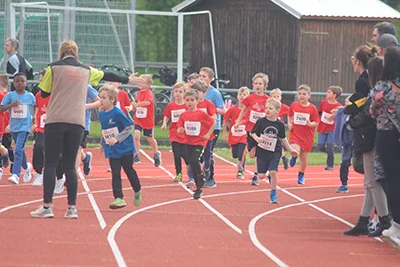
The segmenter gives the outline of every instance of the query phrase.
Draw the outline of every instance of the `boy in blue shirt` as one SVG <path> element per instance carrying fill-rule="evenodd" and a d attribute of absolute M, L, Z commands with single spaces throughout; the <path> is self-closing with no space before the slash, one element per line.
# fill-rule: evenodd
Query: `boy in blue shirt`
<path fill-rule="evenodd" d="M 25 91 L 27 84 L 27 78 L 25 73 L 17 73 L 14 77 L 14 86 L 16 90 L 7 94 L 3 99 L 0 108 L 0 113 L 10 109 L 10 131 L 15 143 L 14 154 L 14 164 L 12 170 L 12 175 L 8 180 L 10 183 L 19 184 L 20 168 L 24 168 L 24 174 L 23 178 L 25 183 L 28 183 L 31 179 L 31 175 L 32 165 L 27 162 L 26 155 L 24 150 L 26 141 L 30 131 L 32 122 L 31 109 L 36 107 L 36 101 L 34 96 L 32 93 Z"/>
<path fill-rule="evenodd" d="M 99 89 L 101 108 L 103 109 L 99 114 L 102 132 L 102 137 L 101 144 L 104 151 L 105 157 L 109 159 L 112 172 L 112 182 L 114 201 L 110 203 L 109 207 L 112 209 L 118 209 L 126 206 L 126 202 L 123 200 L 123 196 L 121 178 L 121 165 L 126 174 L 134 191 L 134 206 L 140 206 L 142 199 L 140 182 L 136 171 L 132 168 L 135 149 L 131 133 L 133 129 L 132 123 L 120 109 L 115 106 L 118 99 L 118 92 L 112 85 L 105 85 Z"/>

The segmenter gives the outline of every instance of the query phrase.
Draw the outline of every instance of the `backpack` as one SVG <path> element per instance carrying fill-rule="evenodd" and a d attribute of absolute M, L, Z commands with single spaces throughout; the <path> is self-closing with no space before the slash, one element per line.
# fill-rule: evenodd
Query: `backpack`
<path fill-rule="evenodd" d="M 18 54 L 16 54 L 20 62 L 19 68 L 19 72 L 22 72 L 26 74 L 27 76 L 27 80 L 34 80 L 33 66 L 28 71 L 26 62 L 27 63 L 26 59 L 22 56 Z"/>

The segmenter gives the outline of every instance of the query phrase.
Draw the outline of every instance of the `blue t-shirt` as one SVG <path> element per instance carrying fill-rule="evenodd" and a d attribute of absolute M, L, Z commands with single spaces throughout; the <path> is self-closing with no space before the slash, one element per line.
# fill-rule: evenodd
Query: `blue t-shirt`
<path fill-rule="evenodd" d="M 98 96 L 98 92 L 90 85 L 88 85 L 86 103 L 90 103 L 94 101 Z M 91 109 L 87 109 L 85 115 L 85 131 L 90 131 L 91 115 Z"/>
<path fill-rule="evenodd" d="M 9 109 L 10 115 L 10 132 L 30 132 L 32 120 L 31 109 L 36 107 L 36 101 L 35 96 L 31 93 L 26 91 L 22 94 L 19 94 L 15 91 L 6 94 L 1 103 L 1 106 L 5 106 L 10 104 L 18 99 L 19 105 Z"/>
<path fill-rule="evenodd" d="M 103 109 L 99 114 L 103 138 L 106 142 L 106 140 L 113 137 L 115 138 L 122 130 L 133 124 L 119 108 L 114 107 L 113 109 L 106 113 Z M 109 146 L 105 141 L 104 143 L 104 151 L 106 158 L 121 158 L 126 155 L 136 153 L 133 141 L 132 135 L 129 135 L 122 143 L 117 142 L 113 146 Z"/>
<path fill-rule="evenodd" d="M 206 93 L 205 98 L 206 99 L 212 102 L 216 108 L 223 108 L 224 106 L 224 102 L 221 94 L 217 89 L 212 86 L 211 87 Z M 217 118 L 216 123 L 215 130 L 221 130 L 221 115 L 219 114 L 217 114 Z"/>

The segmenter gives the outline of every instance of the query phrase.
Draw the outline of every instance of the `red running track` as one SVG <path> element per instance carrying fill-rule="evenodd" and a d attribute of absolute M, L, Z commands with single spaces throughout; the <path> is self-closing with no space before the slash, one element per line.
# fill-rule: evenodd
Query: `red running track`
<path fill-rule="evenodd" d="M 279 184 L 283 190 L 278 191 L 280 204 L 269 204 L 269 184 L 263 180 L 258 187 L 250 186 L 251 173 L 246 173 L 246 180 L 237 180 L 235 164 L 216 158 L 216 172 L 217 188 L 204 189 L 202 201 L 194 201 L 184 185 L 171 182 L 174 171 L 172 152 L 162 151 L 162 168 L 155 168 L 152 163 L 145 155 L 141 156 L 142 163 L 135 167 L 141 179 L 143 190 L 143 201 L 140 207 L 133 206 L 133 192 L 127 180 L 123 179 L 125 199 L 128 204 L 124 209 L 110 210 L 107 205 L 112 201 L 111 176 L 107 171 L 108 163 L 97 149 L 89 149 L 94 153 L 93 171 L 84 181 L 80 177 L 78 203 L 79 220 L 67 220 L 63 218 L 66 207 L 66 192 L 54 198 L 55 219 L 34 219 L 29 217 L 29 212 L 37 208 L 42 200 L 42 188 L 33 187 L 29 184 L 11 185 L 6 182 L 9 175 L 5 174 L 0 184 L 0 266 L 240 266 L 376 266 L 400 266 L 400 252 L 383 241 L 366 237 L 345 237 L 342 232 L 350 227 L 345 223 L 353 223 L 357 220 L 363 199 L 362 177 L 350 171 L 350 193 L 338 194 L 334 192 L 340 184 L 338 170 L 326 172 L 322 166 L 308 167 L 306 173 L 306 185 L 296 185 L 297 167 L 280 172 Z M 31 148 L 27 152 L 31 159 Z M 247 166 L 251 172 L 253 166 Z"/>

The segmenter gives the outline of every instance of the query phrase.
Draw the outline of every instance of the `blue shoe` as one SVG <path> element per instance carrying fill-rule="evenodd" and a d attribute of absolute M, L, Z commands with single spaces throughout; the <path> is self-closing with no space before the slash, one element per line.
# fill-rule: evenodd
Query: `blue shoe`
<path fill-rule="evenodd" d="M 303 174 L 299 174 L 298 177 L 297 183 L 300 184 L 305 184 L 305 179 Z"/>
<path fill-rule="evenodd" d="M 89 175 L 90 171 L 91 171 L 91 167 L 92 157 L 93 157 L 91 152 L 87 152 L 86 154 L 86 158 L 85 158 L 83 163 L 84 167 L 84 173 L 85 175 Z"/>
<path fill-rule="evenodd" d="M 204 169 L 204 176 L 206 180 L 209 180 L 210 176 L 210 169 Z"/>
<path fill-rule="evenodd" d="M 343 185 L 339 187 L 336 191 L 336 193 L 347 193 L 349 192 L 348 187 L 347 185 Z"/>
<path fill-rule="evenodd" d="M 296 165 L 297 157 L 293 157 L 293 155 L 290 159 L 289 163 L 290 165 L 290 167 L 294 167 Z"/>
<path fill-rule="evenodd" d="M 206 188 L 214 188 L 216 187 L 216 183 L 214 179 L 209 179 L 211 180 L 208 180 L 205 182 L 203 187 Z"/>
<path fill-rule="evenodd" d="M 270 199 L 270 203 L 273 204 L 279 204 L 279 201 L 276 194 L 277 193 L 273 194 L 271 192 Z"/>

